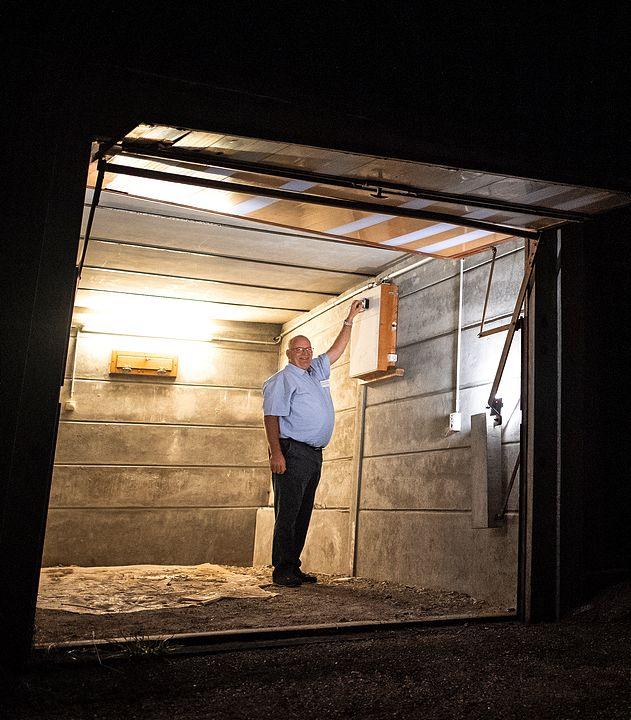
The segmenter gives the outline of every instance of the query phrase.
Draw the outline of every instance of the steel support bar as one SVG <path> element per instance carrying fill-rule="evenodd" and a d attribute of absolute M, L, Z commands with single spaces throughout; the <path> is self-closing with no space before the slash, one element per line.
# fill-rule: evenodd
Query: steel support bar
<path fill-rule="evenodd" d="M 511 327 L 510 323 L 493 328 L 489 329 L 482 332 L 478 332 L 478 338 L 485 337 L 505 331 Z"/>
<path fill-rule="evenodd" d="M 529 283 L 533 272 L 538 243 L 538 239 L 531 242 L 531 249 L 527 261 L 523 279 L 520 287 L 503 348 L 495 377 L 492 386 L 487 404 L 495 418 L 496 424 L 501 424 L 502 420 L 501 415 L 501 401 L 496 397 L 511 347 L 513 338 L 517 328 L 519 317 Z"/>
<path fill-rule="evenodd" d="M 501 511 L 497 514 L 496 518 L 499 520 L 503 519 L 506 514 L 508 506 L 509 500 L 520 464 L 521 454 L 521 449 L 517 456 L 511 475 L 508 486 L 506 492 Z"/>
<path fill-rule="evenodd" d="M 482 315 L 478 337 L 482 335 L 484 329 L 484 325 L 488 304 L 494 269 L 497 253 L 497 249 L 494 245 L 492 248 L 491 246 L 492 257 L 489 272 Z"/>
<path fill-rule="evenodd" d="M 301 180 L 338 187 L 376 191 L 448 203 L 478 207 L 533 216 L 543 216 L 563 221 L 576 222 L 589 218 L 587 214 L 513 202 L 470 195 L 431 190 L 385 180 L 368 178 L 363 179 L 343 177 L 296 168 L 281 167 L 235 159 L 224 155 L 190 151 L 171 147 L 166 149 L 160 141 L 151 146 L 145 142 L 131 141 L 123 141 L 121 146 L 113 148 L 106 155 L 121 154 L 128 157 L 147 158 L 157 158 L 225 169 L 239 170 L 246 172 Z"/>
<path fill-rule="evenodd" d="M 84 240 L 80 261 L 77 268 L 77 284 L 80 279 L 84 264 L 96 209 L 98 205 L 102 189 L 105 171 L 99 163 L 99 168 L 88 219 Z"/>
<path fill-rule="evenodd" d="M 115 174 L 126 175 L 213 189 L 234 193 L 266 197 L 338 208 L 424 220 L 446 221 L 460 226 L 486 230 L 493 233 L 499 232 L 518 237 L 537 238 L 540 232 L 534 230 L 518 229 L 512 227 L 454 215 L 355 200 L 347 200 L 317 195 L 214 180 L 127 166 L 108 163 L 101 161 L 98 169 Z M 349 241 L 358 244 L 382 248 L 387 248 L 401 252 L 401 248 L 386 246 L 382 244 L 359 241 Z"/>

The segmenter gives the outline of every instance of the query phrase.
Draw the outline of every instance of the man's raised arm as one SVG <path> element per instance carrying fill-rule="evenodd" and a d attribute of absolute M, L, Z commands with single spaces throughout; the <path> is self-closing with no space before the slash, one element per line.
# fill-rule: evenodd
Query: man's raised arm
<path fill-rule="evenodd" d="M 354 300 L 351 305 L 347 318 L 345 319 L 341 330 L 330 348 L 326 352 L 331 364 L 337 361 L 343 353 L 347 346 L 351 336 L 351 329 L 354 317 L 359 313 L 364 311 L 363 305 L 361 300 Z"/>

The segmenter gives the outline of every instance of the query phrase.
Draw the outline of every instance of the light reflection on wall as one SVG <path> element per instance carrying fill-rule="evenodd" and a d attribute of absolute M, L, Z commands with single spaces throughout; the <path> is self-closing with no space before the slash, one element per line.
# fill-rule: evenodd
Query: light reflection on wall
<path fill-rule="evenodd" d="M 80 346 L 81 362 L 100 375 L 97 369 L 104 366 L 113 349 L 178 356 L 179 360 L 178 377 L 190 382 L 205 378 L 216 360 L 217 348 L 210 342 L 217 325 L 209 315 L 206 305 L 189 301 L 129 295 L 104 294 L 91 294 L 81 306 L 74 308 L 73 323 L 83 325 L 82 332 L 84 339 Z"/>
<path fill-rule="evenodd" d="M 207 305 L 193 301 L 125 294 L 94 293 L 81 295 L 80 305 L 75 308 L 75 320 L 84 324 L 84 331 L 139 336 L 173 338 L 207 341 L 211 340 L 215 327 Z"/>

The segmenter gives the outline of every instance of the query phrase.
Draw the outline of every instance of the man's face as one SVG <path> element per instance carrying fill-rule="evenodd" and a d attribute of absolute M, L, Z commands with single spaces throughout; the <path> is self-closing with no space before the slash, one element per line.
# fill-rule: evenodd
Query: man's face
<path fill-rule="evenodd" d="M 296 336 L 291 340 L 286 353 L 290 363 L 306 371 L 310 367 L 313 353 L 313 350 L 310 341 L 305 336 Z"/>

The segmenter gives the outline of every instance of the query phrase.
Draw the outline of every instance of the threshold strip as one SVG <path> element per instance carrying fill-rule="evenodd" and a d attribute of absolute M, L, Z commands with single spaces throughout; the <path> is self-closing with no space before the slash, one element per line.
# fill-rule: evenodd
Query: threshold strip
<path fill-rule="evenodd" d="M 100 663 L 104 660 L 127 660 L 135 654 L 138 647 L 145 647 L 144 657 L 159 656 L 207 654 L 244 651 L 261 648 L 308 644 L 346 638 L 363 639 L 367 634 L 382 631 L 400 631 L 412 629 L 437 628 L 469 624 L 482 624 L 494 622 L 514 622 L 518 619 L 516 614 L 499 613 L 479 616 L 461 615 L 429 616 L 425 618 L 383 621 L 361 621 L 295 626 L 283 626 L 276 628 L 250 628 L 193 633 L 147 635 L 140 638 L 123 637 L 36 644 L 32 650 L 32 659 L 74 663 L 80 660 Z"/>

